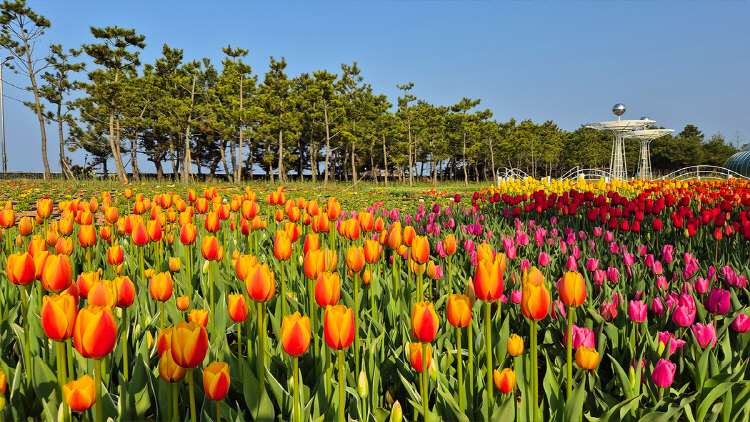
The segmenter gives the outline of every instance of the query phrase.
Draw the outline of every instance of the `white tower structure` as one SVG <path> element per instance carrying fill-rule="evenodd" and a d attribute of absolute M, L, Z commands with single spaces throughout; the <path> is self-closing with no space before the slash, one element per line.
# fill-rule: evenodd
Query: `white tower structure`
<path fill-rule="evenodd" d="M 649 146 L 652 140 L 668 134 L 675 131 L 671 129 L 645 129 L 629 132 L 624 134 L 624 138 L 636 140 L 640 143 L 640 150 L 638 168 L 636 176 L 641 179 L 652 179 L 650 156 Z M 642 117 L 641 121 L 652 121 L 647 117 Z"/>
<path fill-rule="evenodd" d="M 621 120 L 621 116 L 625 113 L 626 109 L 624 105 L 618 103 L 612 108 L 613 113 L 618 116 L 618 120 L 588 124 L 587 127 L 611 133 L 613 137 L 613 143 L 611 156 L 610 169 L 611 177 L 623 180 L 627 179 L 627 167 L 625 153 L 624 139 L 623 134 L 654 124 L 656 121 L 648 120 Z"/>

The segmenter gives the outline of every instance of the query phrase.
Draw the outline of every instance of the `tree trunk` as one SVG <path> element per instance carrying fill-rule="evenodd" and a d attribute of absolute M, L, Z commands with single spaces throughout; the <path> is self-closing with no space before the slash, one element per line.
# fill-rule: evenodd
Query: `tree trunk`
<path fill-rule="evenodd" d="M 238 160 L 238 166 L 235 172 L 235 183 L 241 183 L 242 173 L 242 157 L 243 137 L 244 121 L 242 117 L 244 103 L 243 102 L 244 75 L 241 75 L 240 84 L 240 120 L 239 137 Z"/>
<path fill-rule="evenodd" d="M 64 125 L 63 121 L 61 117 L 61 112 L 62 102 L 57 104 L 57 116 L 59 136 L 60 160 L 60 166 L 63 177 L 67 180 L 74 178 L 70 170 L 65 156 L 64 145 Z"/>
<path fill-rule="evenodd" d="M 353 141 L 352 146 L 351 156 L 352 178 L 352 183 L 356 184 L 359 178 L 358 177 L 356 166 L 355 153 L 356 144 Z"/>
<path fill-rule="evenodd" d="M 190 112 L 188 115 L 188 120 L 185 135 L 185 150 L 184 163 L 183 168 L 185 169 L 182 182 L 184 183 L 187 189 L 189 182 L 189 177 L 188 173 L 191 166 L 190 159 L 190 136 L 192 117 L 192 111 L 194 103 L 195 90 L 197 75 L 193 74 L 193 82 L 191 92 L 191 105 Z"/>
<path fill-rule="evenodd" d="M 324 188 L 327 188 L 328 184 L 329 176 L 330 147 L 330 137 L 329 124 L 327 110 L 327 103 L 324 102 L 324 122 L 326 130 L 326 154 L 324 170 L 325 171 L 324 180 Z"/>
<path fill-rule="evenodd" d="M 375 172 L 374 151 L 374 143 L 373 141 L 370 145 L 370 160 L 371 164 L 370 169 L 371 174 L 371 178 L 377 185 L 377 177 Z"/>
<path fill-rule="evenodd" d="M 112 103 L 110 111 L 110 122 L 109 120 L 110 137 L 109 135 L 110 146 L 116 166 L 117 173 L 119 181 L 123 184 L 127 184 L 128 180 L 121 162 L 121 157 L 117 155 L 117 149 L 115 145 L 114 120 L 114 106 Z"/>
<path fill-rule="evenodd" d="M 383 132 L 382 137 L 383 144 L 384 164 L 384 179 L 385 185 L 387 188 L 388 184 L 388 173 L 387 156 L 386 145 L 385 136 Z"/>
<path fill-rule="evenodd" d="M 408 133 L 408 151 L 409 173 L 409 186 L 411 187 L 413 184 L 413 173 L 412 169 L 413 169 L 412 146 L 411 138 L 410 123 L 410 119 L 407 127 Z"/>
<path fill-rule="evenodd" d="M 494 155 L 493 146 L 493 141 L 491 137 L 490 136 L 489 141 L 491 164 L 491 168 L 493 180 L 492 185 L 494 185 L 497 181 L 497 177 L 495 169 Z"/>
<path fill-rule="evenodd" d="M 32 90 L 34 94 L 35 98 L 36 113 L 39 121 L 41 134 L 41 142 L 42 154 L 45 176 L 45 180 L 50 180 L 51 176 L 50 168 L 47 156 L 47 143 L 46 130 L 43 113 L 41 107 L 38 89 L 33 69 L 34 61 L 31 57 L 31 50 L 27 41 L 24 36 L 24 42 L 26 55 L 27 67 L 29 71 L 29 75 L 32 86 Z"/>
<path fill-rule="evenodd" d="M 153 161 L 157 171 L 157 179 L 160 183 L 163 179 L 163 168 L 161 160 L 155 158 Z"/>
<path fill-rule="evenodd" d="M 228 179 L 231 178 L 231 172 L 230 174 L 228 163 L 227 165 L 225 150 L 227 145 L 227 141 L 225 140 L 221 142 L 220 155 L 221 159 L 225 172 L 225 173 Z"/>
<path fill-rule="evenodd" d="M 312 181 L 313 183 L 317 183 L 317 164 L 316 160 L 314 144 L 313 139 L 314 131 L 314 127 L 315 126 L 311 125 L 310 139 L 309 143 L 310 165 Z"/>
<path fill-rule="evenodd" d="M 273 172 L 272 161 L 269 161 L 268 166 L 269 169 L 268 172 L 270 183 L 274 183 L 274 176 Z M 267 145 L 267 155 L 270 155 L 271 151 L 270 142 L 268 142 Z"/>
<path fill-rule="evenodd" d="M 132 175 L 134 181 L 138 182 L 140 181 L 139 172 L 137 161 L 137 137 L 133 136 L 131 139 L 131 163 Z"/>
<path fill-rule="evenodd" d="M 463 164 L 463 168 L 465 179 L 465 187 L 468 187 L 468 174 L 466 166 L 466 132 L 464 129 L 463 136 Z"/>
<path fill-rule="evenodd" d="M 279 156 L 277 168 L 278 168 L 278 179 L 281 184 L 285 181 L 285 173 L 283 161 L 283 129 L 280 129 L 279 134 L 278 146 L 279 150 Z"/>

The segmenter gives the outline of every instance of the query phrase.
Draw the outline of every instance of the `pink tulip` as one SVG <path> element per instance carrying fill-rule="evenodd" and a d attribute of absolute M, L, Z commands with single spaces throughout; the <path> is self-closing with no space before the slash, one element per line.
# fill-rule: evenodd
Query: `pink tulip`
<path fill-rule="evenodd" d="M 658 276 L 657 279 L 656 283 L 657 287 L 659 287 L 664 290 L 666 290 L 669 288 L 669 284 L 664 276 Z"/>
<path fill-rule="evenodd" d="M 663 316 L 665 313 L 665 308 L 662 302 L 661 298 L 657 297 L 652 300 L 652 312 L 659 316 Z"/>
<path fill-rule="evenodd" d="M 566 270 L 569 271 L 577 271 L 578 267 L 577 262 L 573 256 L 569 254 L 568 259 L 566 265 Z"/>
<path fill-rule="evenodd" d="M 609 246 L 609 252 L 613 254 L 615 254 L 619 253 L 619 245 L 616 243 L 618 242 L 611 242 Z"/>
<path fill-rule="evenodd" d="M 648 254 L 645 259 L 644 261 L 644 265 L 649 268 L 652 268 L 653 265 L 655 260 L 653 255 L 652 254 Z"/>
<path fill-rule="evenodd" d="M 750 318 L 745 314 L 739 314 L 734 320 L 731 325 L 734 330 L 740 333 L 747 333 L 750 329 Z"/>
<path fill-rule="evenodd" d="M 609 266 L 606 273 L 607 275 L 607 280 L 612 282 L 616 284 L 619 283 L 619 272 L 615 267 Z"/>
<path fill-rule="evenodd" d="M 594 283 L 597 285 L 602 285 L 606 279 L 606 272 L 603 270 L 595 270 L 594 275 Z"/>
<path fill-rule="evenodd" d="M 687 327 L 693 324 L 696 314 L 696 307 L 692 296 L 686 295 L 680 295 L 672 317 L 673 322 L 682 327 Z"/>
<path fill-rule="evenodd" d="M 706 301 L 705 306 L 708 311 L 714 314 L 719 315 L 724 315 L 728 313 L 731 305 L 730 298 L 730 292 L 723 289 L 712 289 Z"/>
<path fill-rule="evenodd" d="M 648 249 L 646 245 L 642 245 L 642 244 L 637 246 L 637 252 L 639 256 L 646 256 L 647 254 L 647 249 Z"/>
<path fill-rule="evenodd" d="M 516 304 L 520 304 L 522 300 L 522 290 L 512 290 L 511 295 L 511 301 Z"/>
<path fill-rule="evenodd" d="M 580 260 L 581 258 L 581 254 L 580 247 L 576 245 L 572 247 L 571 253 L 573 257 L 575 257 L 576 260 Z"/>
<path fill-rule="evenodd" d="M 608 242 L 612 242 L 614 238 L 614 236 L 613 232 L 609 231 L 608 230 L 605 234 L 605 241 Z"/>
<path fill-rule="evenodd" d="M 559 312 L 560 313 L 562 318 L 566 318 L 566 313 L 565 306 L 560 300 L 556 300 L 553 302 L 552 311 L 552 317 L 554 320 L 558 320 L 558 316 L 557 312 Z"/>
<path fill-rule="evenodd" d="M 701 348 L 712 347 L 716 344 L 716 333 L 713 324 L 704 325 L 700 323 L 695 323 L 697 324 L 693 324 L 691 328 Z"/>
<path fill-rule="evenodd" d="M 634 264 L 635 262 L 635 256 L 631 253 L 624 253 L 623 256 L 624 262 L 626 266 L 629 266 Z"/>
<path fill-rule="evenodd" d="M 515 259 L 517 255 L 517 248 L 514 246 L 507 249 L 506 250 L 506 257 L 509 259 Z"/>
<path fill-rule="evenodd" d="M 572 340 L 572 347 L 575 351 L 581 346 L 592 348 L 596 348 L 595 341 L 595 332 L 585 327 L 579 327 L 574 324 L 572 326 L 572 331 L 573 335 Z M 563 341 L 563 344 L 567 346 L 568 340 L 567 330 L 565 330 Z"/>
<path fill-rule="evenodd" d="M 709 288 L 709 279 L 700 277 L 694 282 L 695 289 L 699 294 L 703 294 L 707 292 Z"/>
<path fill-rule="evenodd" d="M 585 268 L 589 271 L 596 271 L 598 268 L 599 264 L 599 260 L 592 258 L 588 258 L 585 263 Z"/>
<path fill-rule="evenodd" d="M 548 253 L 542 252 L 541 252 L 538 257 L 538 261 L 537 261 L 540 266 L 546 266 L 550 264 L 550 257 Z"/>
<path fill-rule="evenodd" d="M 601 315 L 605 321 L 610 322 L 617 316 L 617 307 L 616 303 L 608 302 L 602 302 L 602 308 L 600 312 Z"/>
<path fill-rule="evenodd" d="M 645 321 L 647 316 L 647 307 L 642 301 L 638 300 L 636 301 L 629 301 L 629 307 L 628 312 L 630 319 L 634 322 L 639 323 Z"/>
<path fill-rule="evenodd" d="M 603 233 L 603 229 L 600 227 L 596 227 L 593 229 L 593 233 L 595 237 L 601 237 Z"/>
<path fill-rule="evenodd" d="M 663 273 L 663 269 L 662 265 L 660 261 L 655 261 L 651 267 L 653 275 L 660 275 Z"/>
<path fill-rule="evenodd" d="M 674 380 L 675 373 L 676 369 L 676 365 L 668 360 L 664 359 L 660 359 L 656 365 L 653 371 L 652 376 L 652 382 L 660 388 L 666 388 L 671 386 Z"/>
<path fill-rule="evenodd" d="M 525 259 L 521 261 L 520 267 L 520 271 L 522 272 L 530 269 L 531 267 L 530 262 L 526 259 Z"/>
<path fill-rule="evenodd" d="M 674 354 L 678 348 L 683 346 L 686 342 L 682 340 L 676 338 L 673 333 L 658 331 L 658 341 L 666 346 L 670 342 L 670 354 Z"/>

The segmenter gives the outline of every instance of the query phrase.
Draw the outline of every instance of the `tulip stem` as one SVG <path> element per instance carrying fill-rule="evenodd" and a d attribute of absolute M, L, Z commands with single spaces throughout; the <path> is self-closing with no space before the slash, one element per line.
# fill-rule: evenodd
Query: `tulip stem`
<path fill-rule="evenodd" d="M 568 400 L 570 400 L 572 393 L 572 361 L 573 357 L 572 352 L 572 336 L 573 338 L 572 328 L 574 313 L 574 308 L 568 306 L 567 343 L 567 383 L 566 387 Z"/>
<path fill-rule="evenodd" d="M 531 420 L 535 422 L 538 421 L 538 379 L 537 370 L 538 372 L 537 363 L 537 321 L 533 320 L 531 322 L 531 378 L 532 393 L 531 397 L 533 401 L 532 410 L 533 416 Z"/>
<path fill-rule="evenodd" d="M 468 353 L 467 372 L 469 383 L 469 391 L 471 392 L 472 404 L 470 408 L 473 414 L 474 398 L 474 367 L 473 362 L 474 358 L 473 347 L 473 327 L 471 321 L 467 327 L 468 335 L 467 339 Z"/>
<path fill-rule="evenodd" d="M 326 347 L 326 374 L 327 396 L 327 403 L 330 403 L 332 392 L 332 373 L 333 367 L 332 360 L 331 351 L 330 347 L 326 344 L 325 349 Z"/>
<path fill-rule="evenodd" d="M 169 421 L 173 420 L 174 413 L 173 412 L 173 392 L 175 387 L 174 383 L 170 382 L 167 383 L 167 384 L 169 388 L 169 391 L 167 395 L 167 416 L 166 420 Z"/>
<path fill-rule="evenodd" d="M 353 279 L 354 306 L 355 326 L 355 339 L 354 343 L 355 359 L 355 366 L 356 370 L 355 374 L 359 374 L 360 369 L 359 350 L 359 343 L 360 339 L 359 328 L 359 318 L 358 279 L 359 273 L 355 272 Z"/>
<path fill-rule="evenodd" d="M 454 292 L 454 288 L 452 282 L 452 255 L 448 255 L 448 279 L 449 289 L 452 294 Z"/>
<path fill-rule="evenodd" d="M 66 342 L 67 356 L 67 363 L 68 377 L 69 379 L 73 379 L 75 378 L 74 374 L 73 357 L 73 349 L 72 345 L 73 339 L 71 338 Z"/>
<path fill-rule="evenodd" d="M 372 269 L 372 264 L 368 263 L 367 265 L 370 276 L 370 287 L 369 285 L 370 290 L 371 302 L 371 309 L 373 320 L 378 321 L 378 313 L 376 307 L 374 285 L 375 287 L 375 276 L 371 269 Z"/>
<path fill-rule="evenodd" d="M 165 325 L 165 303 L 164 301 L 160 301 L 160 328 L 163 332 Z"/>
<path fill-rule="evenodd" d="M 424 419 L 425 422 L 429 422 L 429 408 L 427 396 L 427 392 L 429 383 L 429 378 L 427 366 L 428 343 L 421 343 L 422 351 L 422 374 L 421 372 L 422 379 L 422 383 L 421 390 Z"/>
<path fill-rule="evenodd" d="M 314 306 L 316 305 L 314 292 L 315 290 L 314 285 L 315 281 L 312 279 L 308 279 L 309 312 L 311 313 L 312 319 L 314 346 L 314 351 L 315 361 L 318 362 L 320 353 L 319 346 L 318 323 L 318 309 Z"/>
<path fill-rule="evenodd" d="M 95 360 L 94 368 L 95 372 L 95 412 L 96 416 L 95 418 L 96 422 L 103 422 L 103 414 L 102 391 L 102 368 L 101 370 L 102 359 L 100 358 Z"/>
<path fill-rule="evenodd" d="M 191 300 L 194 296 L 194 288 L 192 283 L 193 273 L 193 262 L 192 247 L 189 245 L 187 245 L 187 261 L 188 277 L 187 282 L 190 288 Z"/>
<path fill-rule="evenodd" d="M 139 251 L 139 272 L 140 278 L 142 283 L 146 284 L 145 270 L 144 263 L 144 246 L 140 246 L 138 247 Z"/>
<path fill-rule="evenodd" d="M 32 368 L 30 350 L 30 337 L 28 315 L 29 306 L 28 302 L 27 293 L 31 294 L 28 285 L 23 287 L 21 292 L 23 313 L 24 335 L 24 356 L 26 371 L 26 375 L 27 387 L 30 388 L 32 381 Z"/>
<path fill-rule="evenodd" d="M 68 419 L 68 406 L 67 402 L 63 396 L 63 387 L 67 382 L 67 373 L 65 353 L 65 344 L 62 342 L 57 342 L 57 370 L 58 380 L 60 387 L 60 397 L 63 404 L 63 416 L 62 420 L 65 421 Z"/>
<path fill-rule="evenodd" d="M 217 422 L 221 422 L 221 401 L 217 401 L 216 404 L 216 420 Z"/>
<path fill-rule="evenodd" d="M 286 310 L 286 301 L 287 297 L 286 295 L 285 272 L 285 260 L 280 260 L 281 268 L 280 272 L 281 280 L 281 300 L 282 318 L 287 315 Z"/>
<path fill-rule="evenodd" d="M 240 362 L 239 368 L 240 378 L 242 380 L 244 380 L 243 374 L 243 370 L 242 359 L 242 322 L 238 322 L 240 323 L 237 323 L 237 337 L 238 335 L 237 341 L 238 353 L 237 358 L 238 356 L 238 362 Z"/>
<path fill-rule="evenodd" d="M 262 302 L 258 302 L 257 305 L 258 313 L 257 311 L 258 329 L 258 339 L 259 343 L 258 348 L 257 369 L 258 381 L 262 392 L 265 387 L 264 380 L 265 364 L 264 366 L 265 350 L 265 341 L 266 333 L 263 325 L 263 306 Z"/>
<path fill-rule="evenodd" d="M 456 327 L 457 335 L 457 367 L 458 377 L 459 399 L 459 410 L 464 413 L 465 405 L 465 392 L 463 386 L 462 352 L 461 335 L 462 330 L 461 327 Z"/>
<path fill-rule="evenodd" d="M 294 420 L 297 422 L 301 422 L 301 416 L 300 414 L 301 410 L 299 405 L 298 384 L 298 357 L 295 356 L 293 359 L 294 363 L 293 368 L 293 406 Z"/>
<path fill-rule="evenodd" d="M 491 335 L 491 302 L 484 302 L 485 312 L 485 337 L 486 345 L 485 350 L 487 362 L 486 382 L 487 400 L 487 415 L 488 419 L 491 417 L 493 405 L 493 372 L 492 359 L 493 349 Z"/>
<path fill-rule="evenodd" d="M 193 376 L 193 368 L 188 368 L 187 372 L 189 388 L 190 400 L 191 418 L 191 422 L 197 422 L 196 408 L 195 401 L 195 390 Z"/>
<path fill-rule="evenodd" d="M 173 414 L 174 420 L 178 422 L 180 421 L 179 414 L 179 383 L 175 383 L 172 385 L 173 391 L 172 389 L 173 396 L 172 400 L 173 408 Z"/>
<path fill-rule="evenodd" d="M 209 275 L 209 279 L 210 287 L 209 285 L 210 295 L 210 303 L 211 307 L 210 311 L 212 324 L 215 329 L 215 316 L 216 306 L 215 301 L 214 294 L 215 274 L 214 274 L 216 267 L 216 261 L 210 261 Z"/>
<path fill-rule="evenodd" d="M 345 383 L 344 360 L 344 349 L 338 351 L 339 380 L 339 422 L 345 422 L 345 415 L 346 411 L 345 406 L 345 393 L 346 387 Z"/>

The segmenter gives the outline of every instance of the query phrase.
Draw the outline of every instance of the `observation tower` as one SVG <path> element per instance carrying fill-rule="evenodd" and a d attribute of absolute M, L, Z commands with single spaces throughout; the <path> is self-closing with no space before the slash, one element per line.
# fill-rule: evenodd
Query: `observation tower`
<path fill-rule="evenodd" d="M 624 138 L 638 141 L 640 145 L 640 150 L 638 168 L 636 175 L 641 179 L 652 179 L 649 144 L 653 140 L 675 131 L 671 129 L 643 129 L 625 133 Z M 647 117 L 642 117 L 641 121 L 652 121 Z"/>
<path fill-rule="evenodd" d="M 628 133 L 655 123 L 655 121 L 649 120 L 621 120 L 621 116 L 625 113 L 626 107 L 622 104 L 617 103 L 612 109 L 613 113 L 618 116 L 618 120 L 587 124 L 587 127 L 610 133 L 613 137 L 613 144 L 611 156 L 610 169 L 611 177 L 623 180 L 627 179 L 627 169 L 624 142 L 624 135 Z"/>

